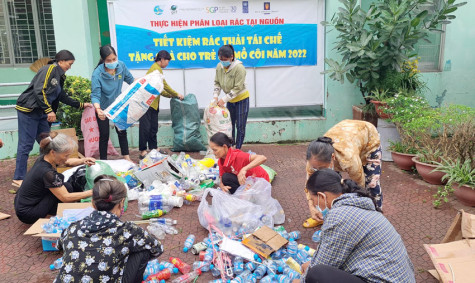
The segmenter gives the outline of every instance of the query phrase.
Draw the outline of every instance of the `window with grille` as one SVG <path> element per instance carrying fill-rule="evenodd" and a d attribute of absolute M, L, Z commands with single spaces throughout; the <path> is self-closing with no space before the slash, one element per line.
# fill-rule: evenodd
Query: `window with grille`
<path fill-rule="evenodd" d="M 424 41 L 420 41 L 415 47 L 417 53 L 419 58 L 420 56 L 419 63 L 419 68 L 422 72 L 427 71 L 441 71 L 441 54 L 443 46 L 443 41 L 442 39 L 444 35 L 443 33 L 431 32 L 427 38 L 431 43 Z"/>
<path fill-rule="evenodd" d="M 56 52 L 51 4 L 51 0 L 0 0 L 0 65 L 7 65 L 29 64 L 40 58 L 45 57 L 53 58 Z"/>

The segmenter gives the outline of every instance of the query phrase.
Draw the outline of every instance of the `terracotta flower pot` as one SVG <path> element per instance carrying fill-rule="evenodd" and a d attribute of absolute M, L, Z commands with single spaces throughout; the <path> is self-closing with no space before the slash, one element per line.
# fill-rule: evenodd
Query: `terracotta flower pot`
<path fill-rule="evenodd" d="M 366 121 L 372 123 L 376 128 L 378 125 L 378 116 L 376 113 L 370 112 L 363 112 L 362 107 L 356 106 L 358 105 L 354 105 L 352 106 L 353 114 L 353 119 L 356 120 L 361 120 Z"/>
<path fill-rule="evenodd" d="M 452 187 L 454 190 L 454 194 L 457 198 L 459 202 L 463 204 L 471 207 L 475 206 L 475 189 L 466 185 L 453 184 Z"/>
<path fill-rule="evenodd" d="M 417 155 L 413 154 L 407 154 L 391 151 L 391 155 L 393 160 L 400 169 L 409 171 L 415 166 L 415 162 L 411 159 Z"/>
<path fill-rule="evenodd" d="M 387 114 L 382 111 L 387 108 L 387 104 L 384 102 L 379 101 L 371 100 L 371 104 L 372 102 L 375 106 L 375 109 L 378 115 L 381 119 L 389 119 L 390 117 L 391 116 Z"/>
<path fill-rule="evenodd" d="M 419 174 L 423 179 L 425 181 L 431 184 L 437 185 L 441 185 L 445 184 L 445 181 L 442 181 L 442 178 L 446 173 L 436 171 L 431 173 L 431 171 L 438 167 L 435 165 L 420 162 L 417 157 L 413 157 L 413 159 L 412 159 L 415 163 L 416 164 L 416 168 Z"/>

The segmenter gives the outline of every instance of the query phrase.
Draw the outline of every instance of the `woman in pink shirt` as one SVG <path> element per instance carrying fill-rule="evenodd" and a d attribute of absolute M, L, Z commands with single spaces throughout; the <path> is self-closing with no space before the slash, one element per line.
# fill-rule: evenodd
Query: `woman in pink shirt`
<path fill-rule="evenodd" d="M 218 132 L 210 138 L 210 147 L 218 160 L 219 169 L 221 181 L 219 186 L 222 190 L 233 194 L 239 186 L 244 184 L 247 177 L 251 176 L 263 178 L 269 181 L 269 177 L 267 173 L 260 165 L 264 163 L 267 159 L 264 155 L 251 154 L 240 151 L 242 150 L 232 148 L 233 140 L 224 133 Z"/>

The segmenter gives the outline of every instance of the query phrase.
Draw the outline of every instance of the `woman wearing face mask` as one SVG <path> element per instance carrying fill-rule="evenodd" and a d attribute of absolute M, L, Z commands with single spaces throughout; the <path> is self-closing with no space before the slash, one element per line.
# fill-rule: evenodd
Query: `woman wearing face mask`
<path fill-rule="evenodd" d="M 224 191 L 233 194 L 237 190 L 239 186 L 244 184 L 247 177 L 251 176 L 263 178 L 269 182 L 269 177 L 267 173 L 260 165 L 264 163 L 267 159 L 264 155 L 251 154 L 243 152 L 238 149 L 233 149 L 232 146 L 233 140 L 224 133 L 218 132 L 211 137 L 209 145 L 218 160 L 220 179 L 221 177 L 220 188 Z"/>
<path fill-rule="evenodd" d="M 232 137 L 235 142 L 236 149 L 240 149 L 244 141 L 247 120 L 249 109 L 249 92 L 246 87 L 245 81 L 246 77 L 246 71 L 241 61 L 235 59 L 234 54 L 234 49 L 232 45 L 223 45 L 218 51 L 218 55 L 220 62 L 216 67 L 216 71 L 214 89 L 214 98 L 216 102 L 220 107 L 224 107 L 225 103 L 229 110 L 232 124 Z M 219 97 L 222 89 L 225 95 L 220 100 Z"/>
<path fill-rule="evenodd" d="M 100 54 L 101 58 L 97 66 L 92 75 L 91 84 L 91 100 L 96 110 L 96 116 L 99 129 L 99 147 L 100 159 L 107 160 L 107 150 L 110 131 L 109 122 L 103 110 L 113 103 L 116 98 L 120 95 L 122 87 L 124 81 L 129 84 L 133 83 L 134 78 L 123 62 L 118 61 L 117 55 L 114 49 L 111 45 L 105 45 L 100 48 Z M 130 161 L 127 134 L 126 130 L 121 131 L 115 127 L 118 136 L 121 153 L 125 159 Z"/>
<path fill-rule="evenodd" d="M 79 221 L 72 223 L 62 234 L 58 241 L 58 248 L 64 250 L 63 257 L 63 264 L 54 282 L 91 282 L 95 281 L 102 282 L 142 282 L 144 271 L 151 256 L 159 256 L 163 251 L 161 243 L 150 235 L 140 227 L 130 222 L 124 222 L 119 219 L 124 214 L 124 204 L 127 193 L 127 189 L 123 183 L 117 180 L 114 176 L 100 175 L 94 181 L 94 186 L 92 190 L 92 204 L 95 209 L 90 215 Z"/>
<path fill-rule="evenodd" d="M 139 135 L 139 148 L 140 154 L 139 158 L 143 159 L 147 153 L 147 143 L 150 150 L 155 149 L 159 150 L 157 146 L 158 119 L 160 98 L 162 96 L 169 98 L 176 97 L 183 101 L 184 95 L 178 93 L 169 86 L 165 79 L 163 81 L 164 89 L 156 99 L 152 103 L 146 113 L 140 118 Z M 155 58 L 155 62 L 146 73 L 149 74 L 156 70 L 163 74 L 162 69 L 167 67 L 172 58 L 168 51 L 162 50 L 157 53 Z"/>
<path fill-rule="evenodd" d="M 325 221 L 322 227 L 321 241 L 318 249 L 311 261 L 301 267 L 305 273 L 302 277 L 302 282 L 353 282 L 357 283 L 370 282 L 415 282 L 414 270 L 401 237 L 376 206 L 376 202 L 368 191 L 360 187 L 353 181 L 348 179 L 343 180 L 338 173 L 330 169 L 322 169 L 312 174 L 307 182 L 307 188 L 316 207 L 323 215 Z"/>
<path fill-rule="evenodd" d="M 56 121 L 56 112 L 61 102 L 76 108 L 92 107 L 92 103 L 81 103 L 69 97 L 65 92 L 63 88 L 64 82 L 66 78 L 65 74 L 71 67 L 75 61 L 74 55 L 69 50 L 61 50 L 55 55 L 55 59 L 51 61 L 47 65 L 40 68 L 28 87 L 19 97 L 17 101 L 16 108 L 18 116 L 18 142 L 16 162 L 16 167 L 12 184 L 13 186 L 20 187 L 27 171 L 27 163 L 29 154 L 33 147 L 35 140 L 40 143 L 40 134 L 49 132 L 51 124 Z"/>
<path fill-rule="evenodd" d="M 69 158 L 70 154 L 77 148 L 77 144 L 69 136 L 52 132 L 40 141 L 40 151 L 41 155 L 27 174 L 26 173 L 25 179 L 15 197 L 14 207 L 19 220 L 27 224 L 31 224 L 48 215 L 55 215 L 57 210 L 57 206 L 59 202 L 74 202 L 92 196 L 92 191 L 75 191 L 72 185 L 64 181 L 64 176 L 55 170 L 58 165 L 76 166 L 84 164 L 93 165 L 95 161 L 93 158 Z"/>
<path fill-rule="evenodd" d="M 379 134 L 376 128 L 370 123 L 364 121 L 354 120 L 345 120 L 332 127 L 325 135 L 310 143 L 307 150 L 307 179 L 314 171 L 326 168 L 331 168 L 337 171 L 343 172 L 347 172 L 350 178 L 360 186 L 368 189 L 376 199 L 378 207 L 382 208 L 382 191 L 380 185 L 381 163 L 381 151 Z M 321 225 L 323 219 L 316 209 L 307 190 L 305 188 L 310 212 L 312 217 L 306 220 L 303 226 L 309 228 Z"/>

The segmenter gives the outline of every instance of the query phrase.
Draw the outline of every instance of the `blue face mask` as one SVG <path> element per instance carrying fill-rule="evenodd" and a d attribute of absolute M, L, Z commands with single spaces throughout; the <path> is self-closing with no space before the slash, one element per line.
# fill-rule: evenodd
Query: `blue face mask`
<path fill-rule="evenodd" d="M 115 61 L 111 63 L 105 63 L 105 67 L 109 69 L 113 69 L 117 68 L 118 64 L 118 61 Z"/>
<path fill-rule="evenodd" d="M 222 65 L 222 66 L 226 68 L 230 66 L 231 62 L 229 61 L 220 61 Z"/>
<path fill-rule="evenodd" d="M 316 208 L 321 214 L 322 212 L 322 218 L 323 216 L 324 220 L 329 211 L 329 209 L 326 204 L 326 196 L 324 193 L 325 199 L 325 209 L 322 211 L 319 205 L 319 199 L 321 198 L 318 198 Z"/>

